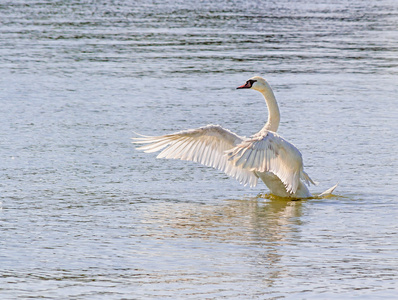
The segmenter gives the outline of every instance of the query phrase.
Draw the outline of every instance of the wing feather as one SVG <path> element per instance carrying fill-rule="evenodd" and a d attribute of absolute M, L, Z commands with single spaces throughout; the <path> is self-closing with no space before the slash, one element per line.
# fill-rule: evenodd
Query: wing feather
<path fill-rule="evenodd" d="M 297 148 L 285 140 L 274 132 L 267 131 L 259 135 L 254 136 L 250 139 L 245 140 L 232 149 L 227 151 L 228 161 L 234 164 L 235 167 L 258 172 L 273 172 L 283 182 L 288 192 L 293 194 L 297 191 L 301 178 L 308 184 L 313 182 L 309 176 L 303 171 L 303 163 L 301 154 Z"/>
<path fill-rule="evenodd" d="M 190 140 L 187 140 L 188 145 L 185 152 L 184 153 L 181 158 L 181 160 L 192 160 L 193 155 L 196 147 L 197 147 L 198 141 L 192 138 L 188 139 Z M 165 146 L 167 146 L 166 144 Z"/>
<path fill-rule="evenodd" d="M 162 158 L 188 160 L 196 162 L 218 169 L 235 178 L 241 183 L 245 185 L 256 186 L 258 179 L 256 172 L 272 172 L 283 182 L 288 192 L 292 194 L 296 192 L 302 178 L 307 184 L 314 183 L 308 175 L 304 172 L 302 158 L 301 154 L 296 147 L 285 140 L 274 132 L 268 131 L 256 135 L 249 139 L 240 137 L 218 125 L 209 125 L 197 129 L 193 129 L 157 137 L 143 136 L 134 139 L 134 143 L 139 143 L 144 145 L 136 149 L 149 153 L 161 151 L 157 157 Z"/>
<path fill-rule="evenodd" d="M 207 126 L 166 135 L 153 137 L 140 135 L 137 138 L 133 138 L 133 143 L 144 144 L 136 149 L 149 153 L 156 152 L 162 150 L 158 155 L 157 158 L 177 159 L 194 161 L 212 167 L 216 168 L 235 178 L 241 183 L 245 185 L 256 186 L 258 178 L 254 172 L 248 168 L 243 168 L 228 160 L 226 152 L 235 148 L 238 144 L 242 143 L 245 139 L 218 125 L 209 125 Z M 247 150 L 243 148 L 238 150 L 237 153 L 246 152 Z M 248 155 L 252 156 L 249 150 Z"/>

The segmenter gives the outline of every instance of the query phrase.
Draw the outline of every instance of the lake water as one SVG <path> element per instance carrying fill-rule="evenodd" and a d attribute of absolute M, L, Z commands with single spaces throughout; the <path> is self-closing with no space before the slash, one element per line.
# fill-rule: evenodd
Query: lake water
<path fill-rule="evenodd" d="M 394 299 L 398 291 L 398 30 L 398 2 L 394 0 L 243 1 L 49 1 L 3 1 L 0 5 L 0 160 L 0 299 L 160 299 Z M 268 79 L 278 99 L 282 116 L 279 133 L 302 151 L 307 173 L 320 184 L 310 190 L 316 194 L 339 182 L 335 195 L 327 199 L 288 201 L 271 198 L 263 183 L 252 189 L 242 186 L 219 171 L 189 162 L 156 159 L 154 155 L 136 151 L 130 139 L 137 132 L 150 135 L 163 134 L 214 123 L 246 136 L 258 131 L 267 119 L 265 104 L 259 93 L 234 89 L 254 75 L 261 75 Z"/>

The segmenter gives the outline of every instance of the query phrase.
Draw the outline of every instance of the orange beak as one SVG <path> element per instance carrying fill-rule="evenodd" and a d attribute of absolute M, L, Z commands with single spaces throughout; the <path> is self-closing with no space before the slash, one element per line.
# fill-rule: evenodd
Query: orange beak
<path fill-rule="evenodd" d="M 249 81 L 244 84 L 244 85 L 237 87 L 237 89 L 251 88 L 251 84 Z"/>

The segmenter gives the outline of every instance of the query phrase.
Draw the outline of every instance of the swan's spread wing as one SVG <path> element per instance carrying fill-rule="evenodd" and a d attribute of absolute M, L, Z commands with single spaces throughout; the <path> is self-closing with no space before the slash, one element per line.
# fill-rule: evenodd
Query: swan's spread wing
<path fill-rule="evenodd" d="M 294 146 L 275 133 L 268 131 L 263 134 L 254 136 L 250 139 L 244 141 L 231 150 L 227 151 L 229 161 L 233 163 L 235 167 L 242 167 L 243 169 L 260 172 L 273 172 L 283 182 L 286 188 L 289 193 L 295 193 L 299 185 L 300 178 L 305 180 L 307 184 L 312 181 L 303 170 L 302 156 L 298 149 Z"/>
<path fill-rule="evenodd" d="M 162 150 L 156 158 L 180 159 L 197 162 L 210 167 L 216 168 L 235 178 L 241 183 L 245 185 L 256 186 L 258 177 L 251 170 L 237 166 L 229 161 L 225 152 L 233 148 L 237 145 L 243 142 L 243 138 L 225 129 L 218 125 L 209 125 L 196 129 L 192 129 L 162 136 L 142 136 L 138 138 L 133 138 L 134 143 L 147 144 L 138 148 L 138 149 L 148 153 L 154 152 Z"/>

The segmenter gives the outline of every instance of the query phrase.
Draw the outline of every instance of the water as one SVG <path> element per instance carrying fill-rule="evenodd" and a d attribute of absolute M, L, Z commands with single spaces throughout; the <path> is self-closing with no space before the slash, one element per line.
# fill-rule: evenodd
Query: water
<path fill-rule="evenodd" d="M 0 298 L 125 299 L 178 298 L 185 299 L 222 298 L 257 299 L 393 299 L 398 291 L 397 159 L 398 5 L 396 1 L 266 1 L 203 1 L 196 3 L 165 1 L 33 1 L 19 0 L 0 3 L 0 120 L 1 124 L 0 219 Z M 328 199 L 293 201 L 272 199 L 263 183 L 250 190 L 218 171 L 188 162 L 156 160 L 155 156 L 136 151 L 129 141 L 135 131 L 145 134 L 160 134 L 217 123 L 241 135 L 250 135 L 260 129 L 266 119 L 265 105 L 259 94 L 234 89 L 256 74 L 266 77 L 276 92 L 282 115 L 279 133 L 302 150 L 307 173 L 321 184 L 310 189 L 317 194 L 340 181 L 336 195 Z"/>

